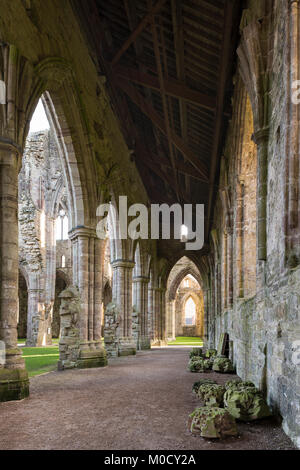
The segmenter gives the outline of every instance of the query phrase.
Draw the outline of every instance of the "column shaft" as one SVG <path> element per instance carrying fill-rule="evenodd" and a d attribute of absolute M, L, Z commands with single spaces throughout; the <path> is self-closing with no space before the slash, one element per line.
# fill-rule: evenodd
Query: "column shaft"
<path fill-rule="evenodd" d="M 5 347 L 6 352 L 5 357 L 5 364 L 0 366 L 0 401 L 4 401 L 21 399 L 29 395 L 29 386 L 28 375 L 25 369 L 25 364 L 20 351 L 17 347 L 18 296 L 18 265 L 19 261 L 18 244 L 18 173 L 19 161 L 18 152 L 13 148 L 0 143 L 0 250 L 1 254 L 0 277 L 0 334 L 1 348 Z"/>

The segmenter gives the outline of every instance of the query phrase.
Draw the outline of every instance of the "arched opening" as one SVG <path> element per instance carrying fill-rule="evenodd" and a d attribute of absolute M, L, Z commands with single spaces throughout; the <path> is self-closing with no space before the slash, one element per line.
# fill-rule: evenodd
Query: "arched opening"
<path fill-rule="evenodd" d="M 169 341 L 173 342 L 177 340 L 185 342 L 197 340 L 201 343 L 204 336 L 204 300 L 202 288 L 202 281 L 200 273 L 195 264 L 187 257 L 183 257 L 176 263 L 170 272 L 167 284 L 167 332 Z"/>
<path fill-rule="evenodd" d="M 190 295 L 186 301 L 184 307 L 184 318 L 185 326 L 194 326 L 196 322 L 196 305 L 192 297 Z"/>
<path fill-rule="evenodd" d="M 56 239 L 58 241 L 68 240 L 68 230 L 69 232 L 68 218 L 66 210 L 60 205 L 59 207 L 58 216 L 57 216 L 55 225 Z"/>
<path fill-rule="evenodd" d="M 41 346 L 50 345 L 52 341 L 52 333 L 54 338 L 59 337 L 59 318 L 57 292 L 61 291 L 65 286 L 60 278 L 56 279 L 56 267 L 64 269 L 68 277 L 72 270 L 71 257 L 71 243 L 68 238 L 69 224 L 68 212 L 70 199 L 67 190 L 66 175 L 63 169 L 63 156 L 59 148 L 56 131 L 45 107 L 45 94 L 40 99 L 31 118 L 29 132 L 26 140 L 21 169 L 19 176 L 19 263 L 26 266 L 28 277 L 29 298 L 28 307 L 27 344 L 31 346 Z M 52 325 L 53 314 L 55 318 Z M 67 153 L 64 158 L 68 158 Z"/>
<path fill-rule="evenodd" d="M 18 327 L 18 339 L 23 341 L 24 339 L 26 342 L 27 334 L 28 311 L 28 292 L 27 283 L 25 278 L 21 271 L 19 271 L 19 285 L 18 289 L 19 295 L 19 304 Z"/>

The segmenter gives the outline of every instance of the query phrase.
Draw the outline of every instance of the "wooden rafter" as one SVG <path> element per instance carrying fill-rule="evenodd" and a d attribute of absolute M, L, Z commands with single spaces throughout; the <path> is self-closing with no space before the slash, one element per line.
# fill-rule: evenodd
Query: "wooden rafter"
<path fill-rule="evenodd" d="M 164 79 L 162 66 L 160 54 L 159 43 L 154 14 L 151 17 L 151 26 L 155 58 L 156 64 L 159 80 L 159 84 L 163 107 L 164 121 L 165 128 L 171 162 L 174 175 L 175 190 L 177 195 L 178 199 L 180 199 L 179 193 L 179 189 L 178 180 L 175 163 L 175 157 L 172 138 L 171 135 L 171 129 L 169 117 L 167 98 L 166 96 Z M 151 12 L 152 6 L 152 0 L 148 0 L 148 7 Z"/>
<path fill-rule="evenodd" d="M 214 111 L 216 104 L 215 98 L 196 90 L 191 89 L 182 82 L 174 79 L 164 80 L 165 93 L 169 95 L 184 101 L 186 101 L 203 108 Z M 160 90 L 159 80 L 154 76 L 147 73 L 144 73 L 137 69 L 130 67 L 124 67 L 118 65 L 114 71 L 115 74 L 121 78 L 126 79 L 132 82 L 157 91 Z"/>
<path fill-rule="evenodd" d="M 181 0 L 171 0 L 172 20 L 176 61 L 177 76 L 178 80 L 184 84 L 185 80 L 184 48 L 184 34 L 183 27 L 182 8 L 182 4 Z M 186 101 L 179 96 L 180 121 L 181 131 L 181 135 L 184 141 L 187 141 L 187 108 Z M 187 191 L 190 191 L 190 182 L 189 177 L 185 176 L 185 183 Z M 214 104 L 215 106 L 215 100 L 213 100 Z"/>
<path fill-rule="evenodd" d="M 224 102 L 226 85 L 227 69 L 229 59 L 232 29 L 233 13 L 233 5 L 235 0 L 227 0 L 225 3 L 225 7 L 223 31 L 223 45 L 222 49 L 219 76 L 217 99 L 217 106 L 215 116 L 215 127 L 212 152 L 211 157 L 209 181 L 210 185 L 207 216 L 206 231 L 206 236 L 208 236 L 211 221 L 210 220 L 212 209 L 212 205 L 214 193 L 214 184 L 216 175 L 217 159 L 221 141 L 222 134 L 223 114 Z"/>
<path fill-rule="evenodd" d="M 119 50 L 115 55 L 111 62 L 111 65 L 114 66 L 119 61 L 122 56 L 130 46 L 137 38 L 141 33 L 146 26 L 152 19 L 155 14 L 157 14 L 162 7 L 166 1 L 167 0 L 158 0 L 156 4 L 153 7 L 144 17 L 138 25 L 130 35 Z"/>
<path fill-rule="evenodd" d="M 160 116 L 149 102 L 145 101 L 144 97 L 130 84 L 122 80 L 117 80 L 118 85 L 129 97 L 165 136 L 167 134 L 163 120 Z M 182 154 L 197 170 L 204 179 L 208 181 L 208 172 L 206 167 L 196 155 L 191 151 L 182 138 L 177 135 L 172 129 L 170 132 L 172 141 L 175 146 Z"/>

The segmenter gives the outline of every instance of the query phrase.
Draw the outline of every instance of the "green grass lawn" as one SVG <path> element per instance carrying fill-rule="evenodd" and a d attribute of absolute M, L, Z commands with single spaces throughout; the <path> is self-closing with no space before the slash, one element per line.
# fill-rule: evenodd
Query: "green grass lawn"
<path fill-rule="evenodd" d="M 53 346 L 49 347 L 22 347 L 23 356 L 25 360 L 26 368 L 28 372 L 29 377 L 31 377 L 45 373 L 56 369 L 59 356 L 58 346 Z"/>
<path fill-rule="evenodd" d="M 169 342 L 168 345 L 173 345 L 196 346 L 203 346 L 203 341 L 201 338 L 197 337 L 176 337 L 176 340 L 174 341 Z"/>
<path fill-rule="evenodd" d="M 18 344 L 26 344 L 26 338 L 18 338 Z M 59 342 L 59 338 L 52 338 L 52 343 L 54 344 L 58 344 Z"/>

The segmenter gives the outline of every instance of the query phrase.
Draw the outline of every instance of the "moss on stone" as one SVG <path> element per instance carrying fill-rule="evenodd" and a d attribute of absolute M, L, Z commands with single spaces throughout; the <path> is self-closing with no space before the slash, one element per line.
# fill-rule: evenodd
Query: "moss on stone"
<path fill-rule="evenodd" d="M 226 391 L 224 386 L 216 384 L 202 384 L 198 389 L 197 396 L 204 402 L 206 406 L 219 407 L 223 407 L 224 403 L 223 399 L 225 391 Z"/>
<path fill-rule="evenodd" d="M 191 422 L 190 429 L 192 433 L 199 434 L 203 437 L 211 439 L 218 438 L 224 438 L 228 436 L 237 436 L 237 429 L 236 425 L 235 420 L 228 412 L 228 411 L 222 408 L 205 406 L 195 409 L 193 413 L 190 416 Z"/>
<path fill-rule="evenodd" d="M 219 356 L 214 359 L 214 360 L 212 368 L 213 371 L 223 373 L 232 373 L 234 372 L 234 368 L 232 363 L 229 358 Z"/>
<path fill-rule="evenodd" d="M 203 352 L 202 348 L 192 348 L 192 349 L 189 354 L 190 359 L 191 358 L 196 357 L 201 357 L 203 356 Z"/>
<path fill-rule="evenodd" d="M 255 385 L 250 381 L 243 381 L 240 379 L 233 379 L 228 381 L 227 381 L 225 385 L 226 390 L 229 389 L 234 389 L 239 390 L 249 387 L 255 388 Z"/>
<path fill-rule="evenodd" d="M 224 395 L 224 405 L 231 415 L 237 419 L 243 421 L 251 421 L 271 416 L 270 410 L 260 391 L 254 386 L 248 386 L 242 382 L 233 387 L 227 389 Z"/>
<path fill-rule="evenodd" d="M 216 382 L 214 380 L 210 379 L 201 379 L 193 384 L 192 391 L 193 393 L 197 394 L 198 390 L 201 385 L 208 384 L 216 384 Z"/>
<path fill-rule="evenodd" d="M 207 351 L 206 349 L 205 356 L 206 357 L 208 358 L 215 357 L 217 356 L 217 350 L 215 349 L 208 349 Z"/>
<path fill-rule="evenodd" d="M 209 371 L 209 366 L 207 362 L 203 358 L 199 357 L 194 357 L 190 359 L 188 366 L 188 370 L 192 372 L 206 372 L 208 369 Z"/>
<path fill-rule="evenodd" d="M 28 374 L 25 369 L 7 369 L 3 368 L 5 369 L 0 369 L 0 402 L 10 401 L 15 400 L 21 400 L 29 396 L 29 383 Z"/>

